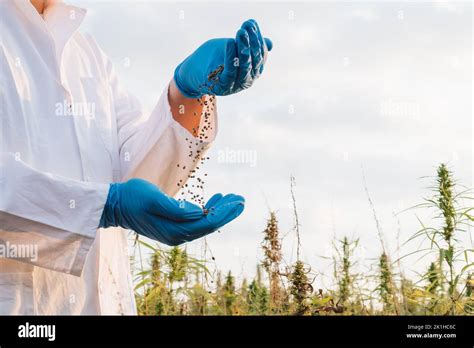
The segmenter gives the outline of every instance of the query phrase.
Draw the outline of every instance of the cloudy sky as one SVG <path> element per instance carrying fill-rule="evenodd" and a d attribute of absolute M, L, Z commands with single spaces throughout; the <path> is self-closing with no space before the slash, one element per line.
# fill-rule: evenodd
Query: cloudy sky
<path fill-rule="evenodd" d="M 421 202 L 423 196 L 427 196 L 430 180 L 420 178 L 433 175 L 439 162 L 448 162 L 460 182 L 472 187 L 473 175 L 472 147 L 472 5 L 467 2 L 320 2 L 140 1 L 89 1 L 75 0 L 68 2 L 90 9 L 82 30 L 91 33 L 114 62 L 123 83 L 141 99 L 145 110 L 150 111 L 170 78 L 176 65 L 205 40 L 215 37 L 232 37 L 245 19 L 252 18 L 257 20 L 264 35 L 273 39 L 274 45 L 261 79 L 249 90 L 237 95 L 218 99 L 219 133 L 205 170 L 208 174 L 207 195 L 217 192 L 235 192 L 247 197 L 246 210 L 240 218 L 206 240 L 220 270 L 231 269 L 237 275 L 253 275 L 257 260 L 261 258 L 260 243 L 269 209 L 276 210 L 284 238 L 285 255 L 288 262 L 295 260 L 296 255 L 290 194 L 290 174 L 297 178 L 295 191 L 301 227 L 302 257 L 316 269 L 330 274 L 330 262 L 320 256 L 331 256 L 331 241 L 334 236 L 360 238 L 359 255 L 369 260 L 361 267 L 366 271 L 380 250 L 374 219 L 364 188 L 363 173 L 393 259 L 397 257 L 397 234 L 403 243 L 418 227 L 413 210 L 394 217 L 395 213 Z M 246 163 L 231 163 L 222 160 L 222 155 L 233 151 L 248 155 Z M 189 244 L 188 249 L 199 257 L 203 248 L 202 240 Z M 405 264 L 408 268 L 420 270 L 427 258 L 418 262 L 412 257 Z M 402 249 L 401 255 L 413 250 L 419 246 L 415 243 Z M 472 244 L 467 234 L 463 241 Z"/>

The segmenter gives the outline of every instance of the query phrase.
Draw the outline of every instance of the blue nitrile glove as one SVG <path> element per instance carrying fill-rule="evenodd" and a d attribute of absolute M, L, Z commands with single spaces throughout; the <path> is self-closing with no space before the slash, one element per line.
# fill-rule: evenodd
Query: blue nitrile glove
<path fill-rule="evenodd" d="M 124 183 L 117 183 L 111 184 L 99 227 L 105 228 L 113 226 L 120 226 L 127 229 L 131 229 L 140 234 L 150 238 L 173 246 L 202 237 L 220 228 L 240 215 L 244 208 L 244 197 L 232 194 L 225 195 L 219 194 L 214 195 L 207 203 L 204 210 L 200 207 L 190 202 L 176 200 L 163 193 L 158 187 L 142 179 L 131 179 Z"/>
<path fill-rule="evenodd" d="M 198 98 L 206 94 L 222 96 L 233 94 L 250 87 L 263 71 L 267 51 L 271 51 L 273 45 L 270 39 L 262 37 L 257 22 L 251 19 L 243 23 L 235 38 L 224 38 L 212 39 L 206 42 L 187 58 L 175 69 L 174 78 L 176 85 L 183 95 L 189 98 Z"/>

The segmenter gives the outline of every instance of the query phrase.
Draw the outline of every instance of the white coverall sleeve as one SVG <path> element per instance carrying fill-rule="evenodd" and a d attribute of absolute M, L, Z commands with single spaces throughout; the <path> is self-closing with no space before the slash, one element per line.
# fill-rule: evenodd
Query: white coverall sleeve
<path fill-rule="evenodd" d="M 6 256 L 13 259 L 56 271 L 77 275 L 81 274 L 85 259 L 95 237 L 104 205 L 108 194 L 109 185 L 76 181 L 55 175 L 40 172 L 29 166 L 10 153 L 1 152 L 0 157 L 0 242 L 4 247 L 3 252 L 10 251 Z M 22 258 L 19 252 L 20 248 L 30 251 L 28 257 Z M 10 254 L 12 250 L 16 250 L 16 254 Z"/>
<path fill-rule="evenodd" d="M 216 105 L 212 104 L 212 109 L 204 107 L 201 123 L 198 133 L 203 134 L 203 141 L 199 140 L 174 120 L 168 100 L 168 85 L 164 90 L 156 106 L 149 115 L 144 115 L 141 105 L 138 99 L 121 86 L 111 61 L 99 47 L 93 38 L 87 34 L 90 43 L 103 60 L 114 103 L 116 117 L 120 158 L 121 175 L 124 180 L 134 177 L 142 178 L 156 185 L 169 195 L 174 196 L 179 190 L 178 182 L 186 183 L 189 175 L 195 168 L 216 136 L 217 130 L 217 120 Z M 208 113 L 206 128 L 204 129 L 204 112 Z"/>
<path fill-rule="evenodd" d="M 196 168 L 216 135 L 216 116 L 215 112 L 210 112 L 209 123 L 210 127 L 204 133 L 207 139 L 201 142 L 177 122 L 173 118 L 168 100 L 168 88 L 166 88 L 156 106 L 147 119 L 139 123 L 132 118 L 140 113 L 139 104 L 132 95 L 128 95 L 126 108 L 121 105 L 117 112 L 118 132 L 122 174 L 125 178 L 138 177 L 154 183 L 169 195 L 175 195 L 179 190 L 178 182 L 185 183 L 192 170 Z M 200 129 L 203 127 L 202 116 Z"/>

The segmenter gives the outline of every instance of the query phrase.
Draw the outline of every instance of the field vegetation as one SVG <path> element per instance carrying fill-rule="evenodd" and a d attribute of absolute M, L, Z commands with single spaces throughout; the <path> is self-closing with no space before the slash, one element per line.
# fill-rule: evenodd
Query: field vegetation
<path fill-rule="evenodd" d="M 291 177 L 291 195 L 293 200 L 294 224 L 294 236 L 297 242 L 297 260 L 292 264 L 286 264 L 282 250 L 283 239 L 279 229 L 277 212 L 269 211 L 267 225 L 263 227 L 261 249 L 264 261 L 256 263 L 256 276 L 252 279 L 242 279 L 238 282 L 232 273 L 210 268 L 212 258 L 202 260 L 188 254 L 185 247 L 165 248 L 137 240 L 136 245 L 137 255 L 132 259 L 135 271 L 137 309 L 140 315 L 470 315 L 474 314 L 474 277 L 472 257 L 474 252 L 472 244 L 468 246 L 463 235 L 470 234 L 473 221 L 473 201 L 472 190 L 457 183 L 448 167 L 441 163 L 434 178 L 428 178 L 432 183 L 428 196 L 418 205 L 404 212 L 415 214 L 420 210 L 432 217 L 427 222 L 417 217 L 420 227 L 400 246 L 401 250 L 415 244 L 415 250 L 395 259 L 384 245 L 384 240 L 375 209 L 367 189 L 367 197 L 374 214 L 374 221 L 380 243 L 380 254 L 376 260 L 364 260 L 372 265 L 371 272 L 359 274 L 356 265 L 363 260 L 358 260 L 356 251 L 360 246 L 359 239 L 347 236 L 333 241 L 332 273 L 334 285 L 330 288 L 323 288 L 318 278 L 320 270 L 314 269 L 300 259 L 300 235 L 296 199 L 294 192 L 295 178 Z M 403 258 L 417 256 L 429 260 L 429 266 L 414 279 L 406 277 L 401 265 Z"/>

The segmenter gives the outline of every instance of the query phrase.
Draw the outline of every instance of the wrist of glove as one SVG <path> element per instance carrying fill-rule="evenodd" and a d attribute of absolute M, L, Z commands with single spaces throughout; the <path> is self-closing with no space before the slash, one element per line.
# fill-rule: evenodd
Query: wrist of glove
<path fill-rule="evenodd" d="M 263 37 L 255 19 L 244 22 L 234 38 L 220 38 L 207 41 L 175 68 L 174 79 L 177 87 L 184 96 L 190 98 L 199 98 L 206 94 L 222 96 L 233 94 L 248 88 L 259 78 L 263 71 L 267 55 L 273 46 L 271 40 Z"/>
<path fill-rule="evenodd" d="M 225 195 L 219 194 L 214 195 L 207 203 L 204 209 L 190 202 L 176 200 L 165 194 L 156 186 L 142 179 L 132 179 L 124 183 L 117 183 L 111 184 L 100 222 L 99 227 L 104 228 L 115 226 L 131 229 L 139 234 L 169 245 L 178 245 L 204 236 L 215 231 L 240 215 L 244 208 L 245 201 L 243 197 L 232 194 Z"/>

